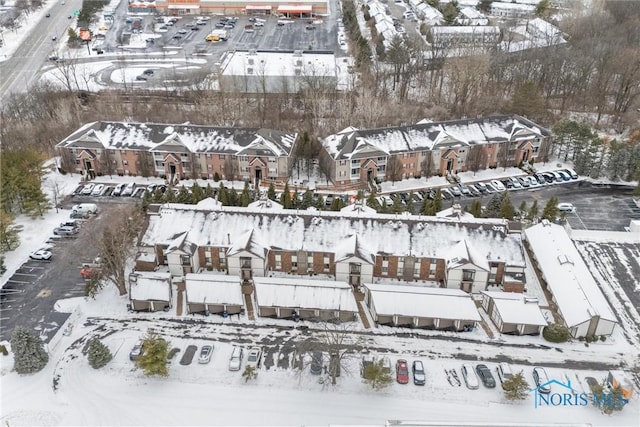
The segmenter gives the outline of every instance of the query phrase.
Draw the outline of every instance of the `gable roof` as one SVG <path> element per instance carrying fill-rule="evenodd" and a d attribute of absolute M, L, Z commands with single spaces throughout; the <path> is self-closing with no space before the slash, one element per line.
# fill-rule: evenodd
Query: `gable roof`
<path fill-rule="evenodd" d="M 202 153 L 222 153 L 237 154 L 241 152 L 256 152 L 271 156 L 289 156 L 297 138 L 297 133 L 257 128 L 231 128 L 185 124 L 166 124 L 99 121 L 86 124 L 58 143 L 56 147 L 72 148 L 117 149 Z"/>
<path fill-rule="evenodd" d="M 227 255 L 232 256 L 243 251 L 248 252 L 262 259 L 265 259 L 267 252 L 267 248 L 256 240 L 253 229 L 251 229 L 240 235 L 241 236 L 234 237 L 233 245 L 229 249 Z"/>
<path fill-rule="evenodd" d="M 365 247 L 356 234 L 354 234 L 344 239 L 335 246 L 334 251 L 334 261 L 339 262 L 348 258 L 355 257 L 371 265 L 375 264 L 375 255 L 367 249 Z"/>
<path fill-rule="evenodd" d="M 548 323 L 541 311 L 537 301 L 529 301 L 523 294 L 510 292 L 482 291 L 480 293 L 486 295 L 493 300 L 494 306 L 497 310 L 501 318 L 504 323 L 533 325 L 542 326 L 546 326 Z"/>
<path fill-rule="evenodd" d="M 196 245 L 188 241 L 187 240 L 187 232 L 182 232 L 175 237 L 169 244 L 168 248 L 166 249 L 166 253 L 172 253 L 170 252 L 180 251 L 190 255 L 194 254 L 197 247 Z"/>
<path fill-rule="evenodd" d="M 129 277 L 129 297 L 131 300 L 146 301 L 171 301 L 171 274 L 160 272 L 136 272 Z"/>
<path fill-rule="evenodd" d="M 530 139 L 540 136 L 545 137 L 550 136 L 550 132 L 527 119 L 516 115 L 510 116 L 492 116 L 483 118 L 436 122 L 427 122 L 423 120 L 414 125 L 362 130 L 350 127 L 338 133 L 321 139 L 321 143 L 325 150 L 336 160 L 363 157 L 374 157 L 378 154 L 382 156 L 396 153 L 458 147 L 471 145 Z"/>
<path fill-rule="evenodd" d="M 188 273 L 185 277 L 186 298 L 188 303 L 228 304 L 241 305 L 244 303 L 242 294 L 240 281 L 237 276 L 232 276 L 216 274 L 204 274 Z"/>
<path fill-rule="evenodd" d="M 451 248 L 464 239 L 477 250 L 478 256 L 492 262 L 503 262 L 508 265 L 524 267 L 525 263 L 520 233 L 508 233 L 508 222 L 500 219 L 472 219 L 460 221 L 454 219 L 420 216 L 399 216 L 391 214 L 361 213 L 357 215 L 326 211 L 267 210 L 254 208 L 222 207 L 218 210 L 202 210 L 193 205 L 167 204 L 162 206 L 157 214 L 150 214 L 148 227 L 142 239 L 142 245 L 152 246 L 168 244 L 176 238 L 176 233 L 187 232 L 189 241 L 203 247 L 231 247 L 235 250 L 246 250 L 250 237 L 258 242 L 256 252 L 263 254 L 266 247 L 276 250 L 293 251 L 332 252 L 342 240 L 357 234 L 359 243 L 366 244 L 366 252 L 379 255 L 411 256 L 425 258 L 446 258 Z"/>
<path fill-rule="evenodd" d="M 307 309 L 336 310 L 357 312 L 358 310 L 350 285 L 345 282 L 322 280 L 303 279 L 302 277 L 293 279 L 276 277 L 254 277 L 255 294 L 257 305 L 263 307 L 285 307 Z"/>
<path fill-rule="evenodd" d="M 447 259 L 447 269 L 454 268 L 465 264 L 469 262 L 486 271 L 489 271 L 489 264 L 486 256 L 483 257 L 475 248 L 464 239 L 459 242 L 449 251 Z"/>

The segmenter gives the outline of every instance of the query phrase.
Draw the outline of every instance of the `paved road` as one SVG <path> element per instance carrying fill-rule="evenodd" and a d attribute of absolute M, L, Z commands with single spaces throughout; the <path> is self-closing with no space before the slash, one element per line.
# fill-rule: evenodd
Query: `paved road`
<path fill-rule="evenodd" d="M 51 10 L 51 18 L 44 17 L 28 35 L 16 50 L 12 58 L 0 63 L 0 101 L 4 101 L 9 95 L 26 92 L 36 82 L 39 71 L 50 55 L 56 52 L 57 44 L 68 28 L 71 22 L 67 17 L 81 7 L 82 0 L 68 0 L 65 5 L 57 4 Z M 57 38 L 57 42 L 52 41 L 53 36 Z"/>

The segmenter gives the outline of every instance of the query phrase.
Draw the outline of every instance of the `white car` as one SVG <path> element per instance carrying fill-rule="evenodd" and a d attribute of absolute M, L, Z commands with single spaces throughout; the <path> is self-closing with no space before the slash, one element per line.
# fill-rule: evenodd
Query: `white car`
<path fill-rule="evenodd" d="M 132 196 L 134 192 L 136 187 L 135 183 L 132 182 L 127 184 L 126 185 L 122 191 L 121 194 L 121 196 Z"/>
<path fill-rule="evenodd" d="M 29 256 L 31 259 L 38 260 L 50 260 L 52 255 L 51 252 L 43 249 L 41 249 L 31 253 Z"/>
<path fill-rule="evenodd" d="M 571 203 L 559 203 L 557 207 L 558 207 L 559 212 L 570 213 L 575 213 L 576 209 Z"/>
<path fill-rule="evenodd" d="M 509 364 L 505 363 L 500 363 L 497 368 L 498 376 L 502 384 L 507 380 L 513 376 L 513 373 Z"/>
<path fill-rule="evenodd" d="M 501 191 L 505 191 L 506 189 L 504 185 L 498 180 L 496 179 L 491 181 L 491 184 L 496 190 Z"/>
<path fill-rule="evenodd" d="M 120 196 L 122 192 L 126 185 L 127 184 L 122 183 L 117 185 L 116 185 L 112 193 L 110 194 L 113 196 Z"/>
<path fill-rule="evenodd" d="M 211 345 L 204 345 L 201 349 L 200 354 L 198 359 L 198 363 L 203 364 L 209 363 L 210 360 L 212 355 L 213 350 L 213 346 Z"/>
<path fill-rule="evenodd" d="M 91 195 L 95 196 L 99 196 L 104 191 L 105 187 L 105 185 L 103 184 L 99 184 L 95 185 L 91 193 Z"/>
<path fill-rule="evenodd" d="M 239 347 L 234 347 L 229 362 L 229 371 L 238 371 L 242 368 L 241 367 L 242 362 L 244 353 L 243 348 Z"/>
<path fill-rule="evenodd" d="M 95 186 L 93 183 L 89 183 L 82 189 L 81 194 L 84 195 L 91 195 L 93 190 Z"/>
<path fill-rule="evenodd" d="M 463 364 L 461 369 L 461 373 L 466 385 L 469 389 L 474 390 L 479 388 L 479 381 L 475 371 L 472 366 L 467 364 Z"/>
<path fill-rule="evenodd" d="M 260 366 L 262 352 L 260 348 L 255 347 L 250 349 L 248 354 L 246 366 L 250 366 L 256 369 Z"/>

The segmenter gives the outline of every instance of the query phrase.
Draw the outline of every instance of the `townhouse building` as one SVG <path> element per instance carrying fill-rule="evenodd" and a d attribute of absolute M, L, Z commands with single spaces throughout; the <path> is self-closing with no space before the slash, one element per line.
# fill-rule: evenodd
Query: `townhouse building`
<path fill-rule="evenodd" d="M 508 221 L 492 219 L 467 219 L 463 222 L 448 218 L 415 216 L 403 217 L 355 210 L 348 212 L 295 211 L 278 209 L 223 207 L 206 199 L 196 205 L 167 204 L 149 215 L 149 225 L 142 239 L 139 257 L 147 262 L 150 256 L 154 258 L 156 266 L 168 268 L 174 278 L 204 271 L 216 271 L 236 277 L 243 282 L 252 282 L 255 278 L 277 276 L 316 276 L 350 284 L 355 291 L 367 283 L 398 281 L 426 286 L 456 289 L 469 293 L 479 293 L 491 285 L 502 285 L 505 290 L 523 292 L 525 262 L 519 233 L 510 233 Z"/>
<path fill-rule="evenodd" d="M 424 120 L 414 125 L 409 125 L 365 130 L 349 127 L 337 133 L 320 139 L 322 149 L 320 153 L 322 164 L 326 166 L 329 178 L 336 187 L 359 186 L 364 189 L 371 180 L 398 180 L 414 177 L 443 176 L 460 172 L 472 171 L 501 166 L 516 166 L 523 162 L 533 163 L 545 160 L 551 143 L 551 133 L 528 119 L 515 115 L 449 121 L 433 122 Z"/>
<path fill-rule="evenodd" d="M 260 181 L 282 182 L 287 180 L 292 167 L 292 154 L 298 137 L 298 133 L 256 128 L 233 128 L 193 125 L 185 125 L 99 121 L 86 124 L 57 144 L 62 160 L 62 168 L 69 172 L 81 173 L 88 178 L 104 175 L 154 176 L 167 178 L 170 183 L 178 179 L 213 179 L 216 173 L 223 179 L 247 180 L 255 184 Z"/>

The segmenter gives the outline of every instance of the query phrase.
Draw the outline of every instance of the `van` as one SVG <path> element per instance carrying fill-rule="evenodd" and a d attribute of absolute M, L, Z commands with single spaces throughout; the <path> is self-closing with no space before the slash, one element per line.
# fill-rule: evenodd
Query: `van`
<path fill-rule="evenodd" d="M 230 357 L 229 366 L 229 371 L 239 371 L 241 367 L 243 356 L 243 348 L 239 347 L 234 347 L 232 353 Z"/>
<path fill-rule="evenodd" d="M 474 390 L 479 388 L 479 381 L 476 374 L 474 369 L 469 364 L 463 364 L 461 370 L 462 376 L 464 380 L 466 385 L 468 389 Z"/>
<path fill-rule="evenodd" d="M 97 214 L 98 212 L 98 208 L 96 204 L 88 203 L 82 203 L 84 204 L 74 205 L 72 208 L 72 212 L 77 212 L 86 213 Z"/>
<path fill-rule="evenodd" d="M 505 363 L 500 363 L 497 368 L 498 376 L 502 384 L 507 380 L 513 376 L 513 373 L 509 364 Z"/>

